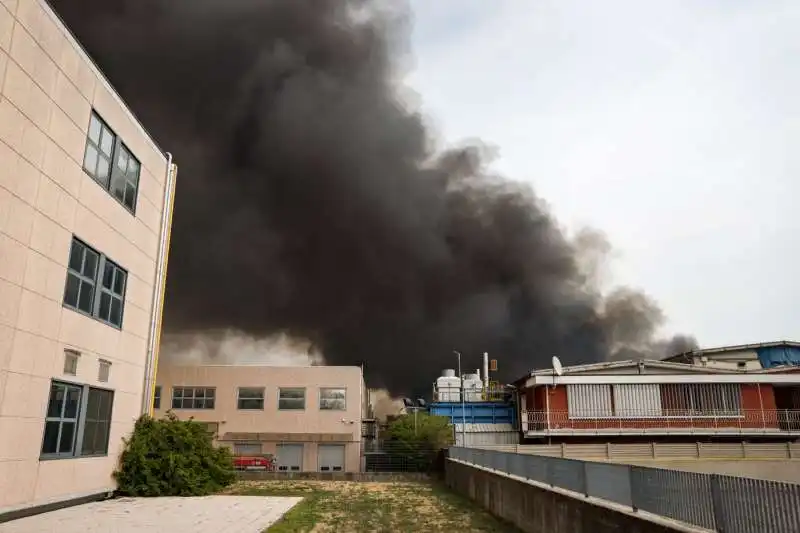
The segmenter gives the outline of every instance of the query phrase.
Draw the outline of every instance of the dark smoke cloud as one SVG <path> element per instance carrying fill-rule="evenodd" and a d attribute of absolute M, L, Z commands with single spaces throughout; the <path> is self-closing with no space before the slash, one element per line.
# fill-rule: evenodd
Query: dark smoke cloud
<path fill-rule="evenodd" d="M 662 314 L 645 295 L 624 289 L 602 299 L 582 263 L 585 253 L 598 247 L 592 233 L 570 242 L 530 187 L 491 174 L 487 149 L 478 143 L 438 152 L 421 116 L 400 98 L 398 61 L 404 59 L 408 20 L 401 8 L 389 13 L 372 0 L 51 0 L 143 122 L 163 146 L 173 152 L 180 167 L 164 328 L 176 334 L 232 328 L 253 336 L 283 333 L 313 341 L 331 364 L 365 364 L 369 381 L 398 393 L 429 384 L 442 367 L 453 367 L 455 348 L 476 361 L 483 350 L 500 359 L 501 379 L 512 379 L 533 368 L 549 365 L 552 354 L 560 356 L 565 364 L 603 360 L 621 353 L 643 356 L 658 354 L 668 346 L 653 339 Z"/>

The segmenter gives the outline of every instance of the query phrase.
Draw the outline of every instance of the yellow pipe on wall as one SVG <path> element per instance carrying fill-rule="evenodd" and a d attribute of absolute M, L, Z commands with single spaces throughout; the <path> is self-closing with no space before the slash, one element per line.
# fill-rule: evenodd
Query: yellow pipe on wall
<path fill-rule="evenodd" d="M 168 261 L 169 255 L 174 205 L 174 199 L 177 180 L 177 165 L 172 164 L 170 170 L 172 177 L 168 203 L 168 212 L 165 220 L 167 225 L 165 237 L 165 244 L 161 267 L 162 271 L 162 277 L 160 287 L 158 288 L 160 295 L 155 313 L 156 326 L 155 331 L 155 344 L 153 350 L 153 356 L 152 381 L 149 392 L 148 399 L 149 404 L 147 408 L 148 415 L 152 417 L 154 413 L 153 399 L 155 395 L 160 349 L 160 344 L 167 275 Z"/>

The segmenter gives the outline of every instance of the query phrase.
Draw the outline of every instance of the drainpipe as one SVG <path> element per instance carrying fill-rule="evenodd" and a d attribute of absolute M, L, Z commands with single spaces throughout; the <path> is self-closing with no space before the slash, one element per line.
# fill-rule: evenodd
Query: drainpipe
<path fill-rule="evenodd" d="M 160 234 L 156 273 L 154 279 L 150 326 L 148 336 L 148 342 L 141 410 L 141 414 L 153 416 L 153 401 L 156 383 L 156 377 L 158 361 L 166 282 L 166 277 L 173 213 L 177 166 L 173 164 L 173 155 L 167 151 L 167 165 Z"/>

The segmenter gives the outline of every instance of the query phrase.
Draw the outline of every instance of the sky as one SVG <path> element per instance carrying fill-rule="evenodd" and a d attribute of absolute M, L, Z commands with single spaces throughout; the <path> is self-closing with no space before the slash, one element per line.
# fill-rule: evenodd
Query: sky
<path fill-rule="evenodd" d="M 444 144 L 477 137 L 495 147 L 499 156 L 492 167 L 510 178 L 530 182 L 570 233 L 588 225 L 604 232 L 613 246 L 606 283 L 640 287 L 659 302 L 668 318 L 664 333 L 693 333 L 702 347 L 800 338 L 800 279 L 798 275 L 800 219 L 793 208 L 800 192 L 800 150 L 791 150 L 800 138 L 800 2 L 793 0 L 709 0 L 701 2 L 618 0 L 599 2 L 569 0 L 409 0 L 413 11 L 410 61 L 402 80 L 418 94 L 422 109 Z"/>

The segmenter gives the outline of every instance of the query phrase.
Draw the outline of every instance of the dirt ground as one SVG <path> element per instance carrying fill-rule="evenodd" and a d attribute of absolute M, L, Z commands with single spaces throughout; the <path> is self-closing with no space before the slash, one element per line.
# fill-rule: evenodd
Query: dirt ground
<path fill-rule="evenodd" d="M 485 532 L 500 533 L 517 531 L 512 527 L 500 522 L 477 506 L 440 485 L 431 483 L 390 482 L 267 481 L 263 482 L 240 482 L 226 492 L 231 494 L 275 496 L 300 496 L 305 499 L 285 515 L 281 520 L 266 530 L 270 533 L 305 532 L 310 533 L 381 532 L 447 532 L 470 533 Z"/>

